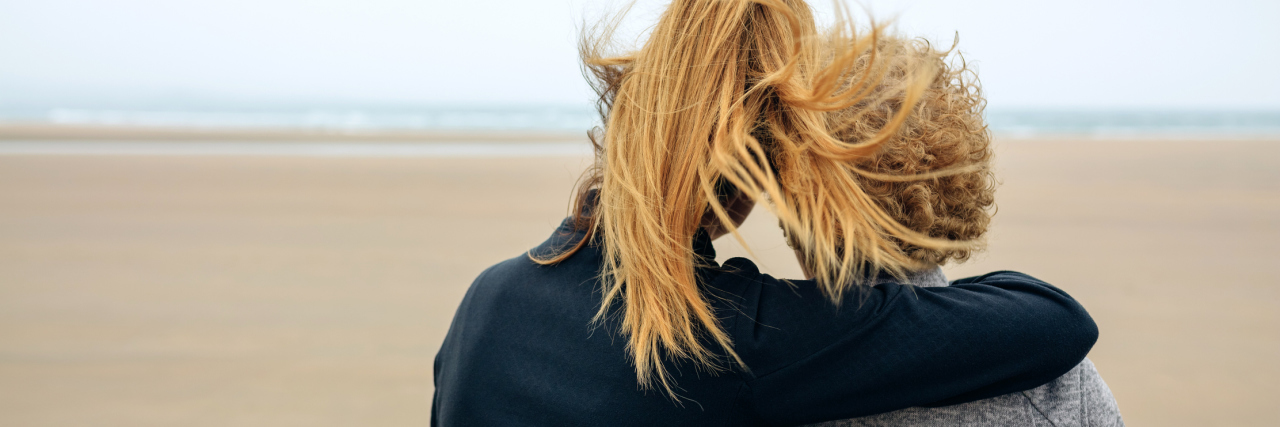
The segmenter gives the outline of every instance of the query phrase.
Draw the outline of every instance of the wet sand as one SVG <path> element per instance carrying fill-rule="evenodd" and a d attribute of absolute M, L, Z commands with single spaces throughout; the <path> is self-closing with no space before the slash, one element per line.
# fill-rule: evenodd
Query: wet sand
<path fill-rule="evenodd" d="M 312 158 L 217 156 L 13 156 L 0 156 L 0 425 L 42 426 L 425 425 L 429 419 L 432 359 L 469 282 L 484 268 L 539 243 L 563 217 L 574 180 L 587 162 L 584 158 Z M 1114 391 L 1126 420 L 1131 426 L 1278 425 L 1275 400 L 1280 397 L 1280 246 L 1280 141 L 1105 141 L 1101 140 L 1001 140 L 998 162 L 1002 184 L 989 251 L 967 264 L 947 268 L 952 278 L 1004 268 L 1028 272 L 1068 290 L 1088 308 L 1101 327 L 1102 337 L 1090 356 Z M 796 277 L 799 271 L 767 212 L 758 208 L 744 228 L 761 264 L 781 277 Z M 722 259 L 743 254 L 729 238 L 716 242 Z"/>

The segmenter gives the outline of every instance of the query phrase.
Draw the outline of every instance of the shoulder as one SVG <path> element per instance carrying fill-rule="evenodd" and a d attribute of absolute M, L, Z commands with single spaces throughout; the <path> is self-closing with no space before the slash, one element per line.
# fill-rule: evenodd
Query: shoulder
<path fill-rule="evenodd" d="M 573 229 L 572 218 L 565 218 L 546 240 L 523 253 L 495 264 L 486 269 L 475 279 L 472 286 L 489 287 L 511 282 L 527 283 L 531 281 L 548 280 L 567 280 L 567 277 L 598 270 L 599 248 L 591 244 L 584 245 L 570 257 L 553 264 L 542 264 L 534 260 L 548 258 L 575 247 L 586 235 L 585 231 Z"/>
<path fill-rule="evenodd" d="M 822 426 L 869 427 L 911 425 L 920 426 L 985 425 L 1072 426 L 1124 426 L 1114 398 L 1090 361 L 1086 358 L 1065 374 L 1037 388 L 975 401 L 942 407 L 916 407 L 875 415 L 829 422 Z"/>
<path fill-rule="evenodd" d="M 723 263 L 718 276 L 711 281 L 712 287 L 727 294 L 732 315 L 741 317 L 732 324 L 735 347 L 756 375 L 763 375 L 815 354 L 830 350 L 833 345 L 844 345 L 874 354 L 876 344 L 909 336 L 929 336 L 932 344 L 966 341 L 995 334 L 1040 345 L 1051 338 L 1072 342 L 1072 354 L 1063 354 L 1072 366 L 1081 358 L 1097 337 L 1097 328 L 1082 306 L 1063 291 L 1029 275 L 1010 271 L 1000 271 L 954 281 L 947 287 L 921 287 L 892 283 L 850 287 L 837 301 L 831 298 L 812 280 L 780 280 L 762 272 L 748 259 L 734 258 Z"/>

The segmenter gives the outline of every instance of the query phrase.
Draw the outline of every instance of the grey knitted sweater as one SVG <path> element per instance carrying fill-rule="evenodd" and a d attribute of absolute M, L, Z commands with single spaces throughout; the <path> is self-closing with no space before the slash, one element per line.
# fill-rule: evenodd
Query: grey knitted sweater
<path fill-rule="evenodd" d="M 911 408 L 870 416 L 826 422 L 813 425 L 824 427 L 927 426 L 1000 426 L 1067 427 L 1071 426 L 1092 427 L 1122 427 L 1124 423 L 1113 395 L 1091 362 L 1086 358 L 1077 366 L 1057 379 L 1034 389 L 952 406 L 932 408 Z M 910 284 L 921 286 L 947 286 L 948 282 L 939 267 L 908 277 Z"/>

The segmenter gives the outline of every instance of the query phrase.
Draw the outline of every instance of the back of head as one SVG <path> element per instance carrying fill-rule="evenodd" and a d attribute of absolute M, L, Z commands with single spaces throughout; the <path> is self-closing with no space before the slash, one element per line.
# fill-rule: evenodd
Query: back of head
<path fill-rule="evenodd" d="M 600 239 L 604 254 L 604 298 L 597 319 L 614 303 L 620 301 L 623 328 L 641 385 L 659 385 L 672 394 L 662 356 L 689 360 L 715 370 L 741 361 L 698 287 L 694 270 L 699 262 L 689 245 L 704 215 L 713 213 L 737 235 L 719 198 L 727 189 L 766 203 L 809 256 L 808 265 L 820 287 L 835 300 L 873 270 L 900 273 L 950 259 L 963 259 L 978 247 L 989 218 L 992 187 L 989 170 L 989 137 L 981 118 L 982 100 L 967 69 L 948 65 L 946 55 L 924 42 L 897 38 L 875 25 L 860 33 L 842 17 L 832 29 L 818 32 L 810 8 L 801 0 L 673 0 L 640 50 L 617 55 L 606 52 L 616 21 L 607 22 L 582 41 L 582 57 L 598 93 L 604 126 L 593 134 L 598 159 L 579 189 L 578 224 Z M 594 207 L 583 206 L 583 197 L 590 188 L 600 189 Z M 572 254 L 576 249 L 537 262 L 553 263 Z M 729 358 L 718 357 L 708 343 L 722 348 Z"/>

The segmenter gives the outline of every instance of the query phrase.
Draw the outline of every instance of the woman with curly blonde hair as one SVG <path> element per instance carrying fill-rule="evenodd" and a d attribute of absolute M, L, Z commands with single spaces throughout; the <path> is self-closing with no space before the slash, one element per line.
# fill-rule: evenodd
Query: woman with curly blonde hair
<path fill-rule="evenodd" d="M 948 260 L 963 260 L 980 247 L 994 201 L 989 134 L 981 118 L 983 101 L 971 73 L 928 44 L 895 37 L 877 25 L 859 33 L 843 18 L 830 30 L 818 31 L 809 7 L 802 0 L 674 0 L 639 50 L 615 55 L 607 51 L 616 20 L 599 25 L 582 43 L 583 62 L 598 93 L 603 126 L 592 134 L 597 160 L 579 185 L 572 213 L 544 244 L 482 272 L 467 292 L 436 360 L 434 425 L 795 425 L 879 414 L 911 407 L 952 405 L 1032 389 L 1062 376 L 1080 363 L 1097 338 L 1097 328 L 1084 309 L 1063 291 L 1022 273 L 998 272 L 932 288 L 902 284 Z M 738 257 L 717 265 L 711 240 L 733 234 L 757 203 L 774 212 L 799 254 L 809 280 L 782 280 L 760 273 L 752 261 Z"/>

